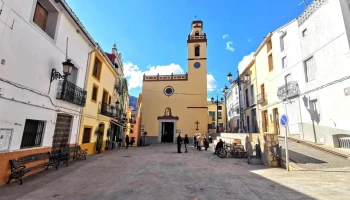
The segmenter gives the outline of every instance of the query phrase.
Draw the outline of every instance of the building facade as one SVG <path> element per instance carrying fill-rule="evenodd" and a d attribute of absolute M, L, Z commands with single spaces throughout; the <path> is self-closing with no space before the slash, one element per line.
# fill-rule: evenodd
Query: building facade
<path fill-rule="evenodd" d="M 347 121 L 349 110 L 349 86 L 350 84 L 348 74 L 350 74 L 350 68 L 348 67 L 350 52 L 349 44 L 350 28 L 349 16 L 350 18 L 349 2 L 345 0 L 321 0 L 312 2 L 301 15 L 285 28 L 281 28 L 293 43 L 288 43 L 288 48 L 286 48 L 286 55 L 288 57 L 288 65 L 281 68 L 281 75 L 277 78 L 279 86 L 278 95 L 283 104 L 280 104 L 280 110 L 287 114 L 290 120 L 288 132 L 289 134 L 298 136 L 302 139 L 335 147 L 342 147 L 338 139 L 350 136 L 350 127 Z M 280 42 L 281 47 L 284 45 L 282 40 L 275 39 Z M 299 45 L 294 44 L 294 41 L 299 41 Z"/>
<path fill-rule="evenodd" d="M 257 80 L 256 71 L 255 60 L 253 59 L 243 71 L 240 75 L 240 79 L 245 81 L 241 84 L 242 96 L 241 100 L 242 100 L 241 108 L 243 113 L 243 126 L 246 133 L 259 133 L 259 126 L 258 124 L 259 114 L 257 111 Z"/>
<path fill-rule="evenodd" d="M 208 114 L 211 118 L 211 124 L 212 122 L 211 128 L 209 131 L 212 133 L 216 133 L 217 127 L 218 125 L 219 127 L 219 132 L 225 132 L 226 122 L 226 108 L 224 102 L 225 101 L 220 101 L 218 105 L 218 107 L 215 102 L 208 101 L 208 105 L 207 103 L 208 109 Z"/>
<path fill-rule="evenodd" d="M 230 90 L 228 93 L 226 97 L 226 103 L 228 123 L 227 126 L 227 132 L 230 132 L 237 133 L 239 129 L 239 98 L 238 87 L 236 83 L 234 83 L 230 85 Z"/>
<path fill-rule="evenodd" d="M 76 144 L 78 135 L 81 111 L 86 102 L 85 77 L 88 57 L 97 45 L 64 1 L 58 2 L 51 0 L 14 1 L 3 1 L 1 6 L 0 25 L 0 58 L 1 62 L 0 67 L 0 150 L 0 184 L 4 183 L 9 175 L 9 160 L 30 154 L 46 152 L 58 153 L 59 149 Z M 63 67 L 66 60 L 75 65 L 68 71 L 63 72 Z"/>
<path fill-rule="evenodd" d="M 188 49 L 188 73 L 184 74 L 156 75 L 144 75 L 143 82 L 141 116 L 142 114 L 142 125 L 147 133 L 146 139 L 146 143 L 163 142 L 175 142 L 176 133 L 188 134 L 190 138 L 196 133 L 206 133 L 208 129 L 207 90 L 207 77 L 206 52 L 207 40 L 206 35 L 203 31 L 203 21 L 193 21 L 191 25 L 192 30 L 188 37 L 187 43 Z"/>

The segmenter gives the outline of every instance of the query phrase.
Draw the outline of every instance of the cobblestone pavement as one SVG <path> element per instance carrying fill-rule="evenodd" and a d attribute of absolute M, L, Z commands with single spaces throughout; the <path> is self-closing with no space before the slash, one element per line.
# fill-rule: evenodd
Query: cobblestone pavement
<path fill-rule="evenodd" d="M 303 200 L 310 199 L 344 199 L 348 197 L 350 173 L 326 172 L 303 171 L 287 172 L 283 169 L 275 168 L 269 168 L 259 165 L 248 165 L 245 159 L 220 159 L 210 151 L 197 151 L 193 148 L 189 148 L 189 153 L 176 154 L 176 145 L 172 144 L 166 145 L 160 144 L 151 146 L 108 151 L 98 155 L 89 156 L 87 160 L 75 161 L 70 162 L 68 167 L 62 166 L 58 170 L 50 169 L 25 178 L 23 185 L 19 185 L 17 181 L 0 187 L 0 199 L 8 200 L 15 199 L 27 200 L 54 199 L 74 200 L 85 199 L 89 200 L 98 199 L 146 200 L 150 199 L 163 200 L 202 200 L 206 199 L 211 200 L 244 199 L 249 200 L 264 199 L 268 200 L 273 199 L 299 199 Z"/>
<path fill-rule="evenodd" d="M 340 157 L 324 151 L 290 140 L 288 140 L 289 158 L 297 164 L 304 169 L 309 170 L 323 170 L 332 171 L 337 170 L 346 171 L 350 172 L 350 160 Z M 279 142 L 283 149 L 283 154 L 285 158 L 285 145 L 284 138 L 279 138 Z"/>

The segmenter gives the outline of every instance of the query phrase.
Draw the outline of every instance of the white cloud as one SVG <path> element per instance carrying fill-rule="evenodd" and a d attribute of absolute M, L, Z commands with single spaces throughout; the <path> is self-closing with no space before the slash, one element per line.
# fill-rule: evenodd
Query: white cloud
<path fill-rule="evenodd" d="M 247 41 L 250 42 L 253 40 L 250 38 L 248 38 Z"/>
<path fill-rule="evenodd" d="M 216 81 L 213 75 L 211 74 L 207 74 L 207 91 L 210 92 L 211 92 L 215 90 L 217 86 Z"/>
<path fill-rule="evenodd" d="M 226 34 L 224 36 L 223 34 L 223 39 L 224 39 L 230 35 Z"/>
<path fill-rule="evenodd" d="M 234 50 L 232 41 L 228 41 L 226 44 L 226 48 L 224 49 L 231 51 L 232 53 L 235 49 Z"/>
<path fill-rule="evenodd" d="M 240 75 L 244 70 L 252 60 L 253 58 L 253 56 L 255 52 L 252 52 L 248 55 L 244 56 L 242 60 L 238 63 L 238 68 Z"/>
<path fill-rule="evenodd" d="M 125 76 L 128 80 L 128 86 L 129 90 L 134 89 L 132 88 L 142 87 L 143 78 L 143 74 L 150 75 L 157 75 L 158 73 L 162 75 L 170 75 L 171 73 L 176 74 L 183 74 L 185 73 L 181 66 L 173 63 L 169 65 L 164 65 L 150 66 L 152 65 L 147 66 L 147 70 L 146 71 L 142 71 L 138 66 L 130 62 L 125 62 L 127 63 L 123 63 L 124 67 L 124 74 Z M 210 92 L 215 90 L 217 86 L 216 85 L 216 81 L 212 74 L 207 74 L 207 90 Z"/>

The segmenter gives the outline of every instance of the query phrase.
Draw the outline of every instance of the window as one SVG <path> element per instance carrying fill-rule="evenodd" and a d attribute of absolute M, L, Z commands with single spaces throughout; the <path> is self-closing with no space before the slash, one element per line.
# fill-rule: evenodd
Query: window
<path fill-rule="evenodd" d="M 218 110 L 222 110 L 222 106 L 218 106 Z"/>
<path fill-rule="evenodd" d="M 212 121 L 215 121 L 216 120 L 215 116 L 216 118 L 215 111 L 209 111 L 209 115 L 212 117 Z"/>
<path fill-rule="evenodd" d="M 286 56 L 282 58 L 282 68 L 283 68 L 287 67 L 287 57 Z"/>
<path fill-rule="evenodd" d="M 267 43 L 267 52 L 271 52 L 270 51 L 272 48 L 272 43 L 270 39 Z"/>
<path fill-rule="evenodd" d="M 285 84 L 288 85 L 286 84 L 292 81 L 292 77 L 291 74 L 289 74 L 285 76 Z"/>
<path fill-rule="evenodd" d="M 246 105 L 246 107 L 249 107 L 249 97 L 248 88 L 246 88 L 245 91 Z"/>
<path fill-rule="evenodd" d="M 91 127 L 85 127 L 84 130 L 83 134 L 83 138 L 82 142 L 83 144 L 88 143 L 90 143 L 91 131 Z"/>
<path fill-rule="evenodd" d="M 199 36 L 199 32 L 197 30 L 195 33 L 195 36 Z"/>
<path fill-rule="evenodd" d="M 197 45 L 195 45 L 195 56 L 200 56 L 200 47 L 197 43 Z"/>
<path fill-rule="evenodd" d="M 315 62 L 313 57 L 310 58 L 305 61 L 304 60 L 305 74 L 306 82 L 311 82 L 309 81 L 315 80 L 316 76 L 316 67 Z"/>
<path fill-rule="evenodd" d="M 45 123 L 44 121 L 33 120 L 27 119 L 25 123 L 22 139 L 21 144 L 21 148 L 24 148 L 41 146 L 42 142 Z"/>
<path fill-rule="evenodd" d="M 219 127 L 221 128 L 225 127 L 223 125 L 223 123 L 219 123 Z"/>
<path fill-rule="evenodd" d="M 214 122 L 212 122 L 212 129 L 216 129 L 216 123 Z"/>
<path fill-rule="evenodd" d="M 288 44 L 287 41 L 287 33 L 284 33 L 280 38 L 281 51 L 285 51 L 283 50 L 287 49 Z"/>
<path fill-rule="evenodd" d="M 271 53 L 268 57 L 268 59 L 269 71 L 272 71 L 273 69 L 273 57 Z"/>
<path fill-rule="evenodd" d="M 93 70 L 93 76 L 99 80 L 100 80 L 101 70 L 102 63 L 101 62 L 96 56 L 95 59 Z"/>
<path fill-rule="evenodd" d="M 94 103 L 95 102 L 97 101 L 98 90 L 98 86 L 94 85 L 93 86 L 92 95 L 91 99 Z"/>
<path fill-rule="evenodd" d="M 302 32 L 302 37 L 308 36 L 307 35 L 307 29 L 304 29 Z"/>
<path fill-rule="evenodd" d="M 38 0 L 36 4 L 33 18 L 33 22 L 48 35 L 53 39 L 54 39 L 56 31 L 56 29 L 59 13 L 51 3 L 50 1 L 44 0 Z"/>
<path fill-rule="evenodd" d="M 218 119 L 222 119 L 222 111 L 218 111 Z"/>
<path fill-rule="evenodd" d="M 108 104 L 111 104 L 111 96 L 109 96 Z"/>

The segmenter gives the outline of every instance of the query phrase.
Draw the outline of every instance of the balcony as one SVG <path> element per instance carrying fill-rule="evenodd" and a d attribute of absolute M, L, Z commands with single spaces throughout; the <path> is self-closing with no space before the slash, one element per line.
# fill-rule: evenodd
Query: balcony
<path fill-rule="evenodd" d="M 69 102 L 80 106 L 85 107 L 86 99 L 87 92 L 83 89 L 68 81 L 65 81 L 63 80 L 59 82 L 59 85 L 56 98 L 57 99 Z"/>
<path fill-rule="evenodd" d="M 284 85 L 279 87 L 277 93 L 278 98 L 282 100 L 288 99 L 299 95 L 300 91 L 299 90 L 298 83 L 295 81 L 291 81 Z"/>
<path fill-rule="evenodd" d="M 99 108 L 98 113 L 109 117 L 116 117 L 117 115 L 117 111 L 116 107 L 115 107 L 103 102 L 100 102 L 99 104 Z"/>
<path fill-rule="evenodd" d="M 264 94 L 258 94 L 257 98 L 257 102 L 260 104 L 265 103 L 267 102 L 267 98 L 266 94 L 262 93 Z"/>
<path fill-rule="evenodd" d="M 256 103 L 255 104 L 255 100 L 254 96 L 252 96 L 247 99 L 246 100 L 245 105 L 246 103 L 246 108 L 248 108 L 255 105 Z"/>

